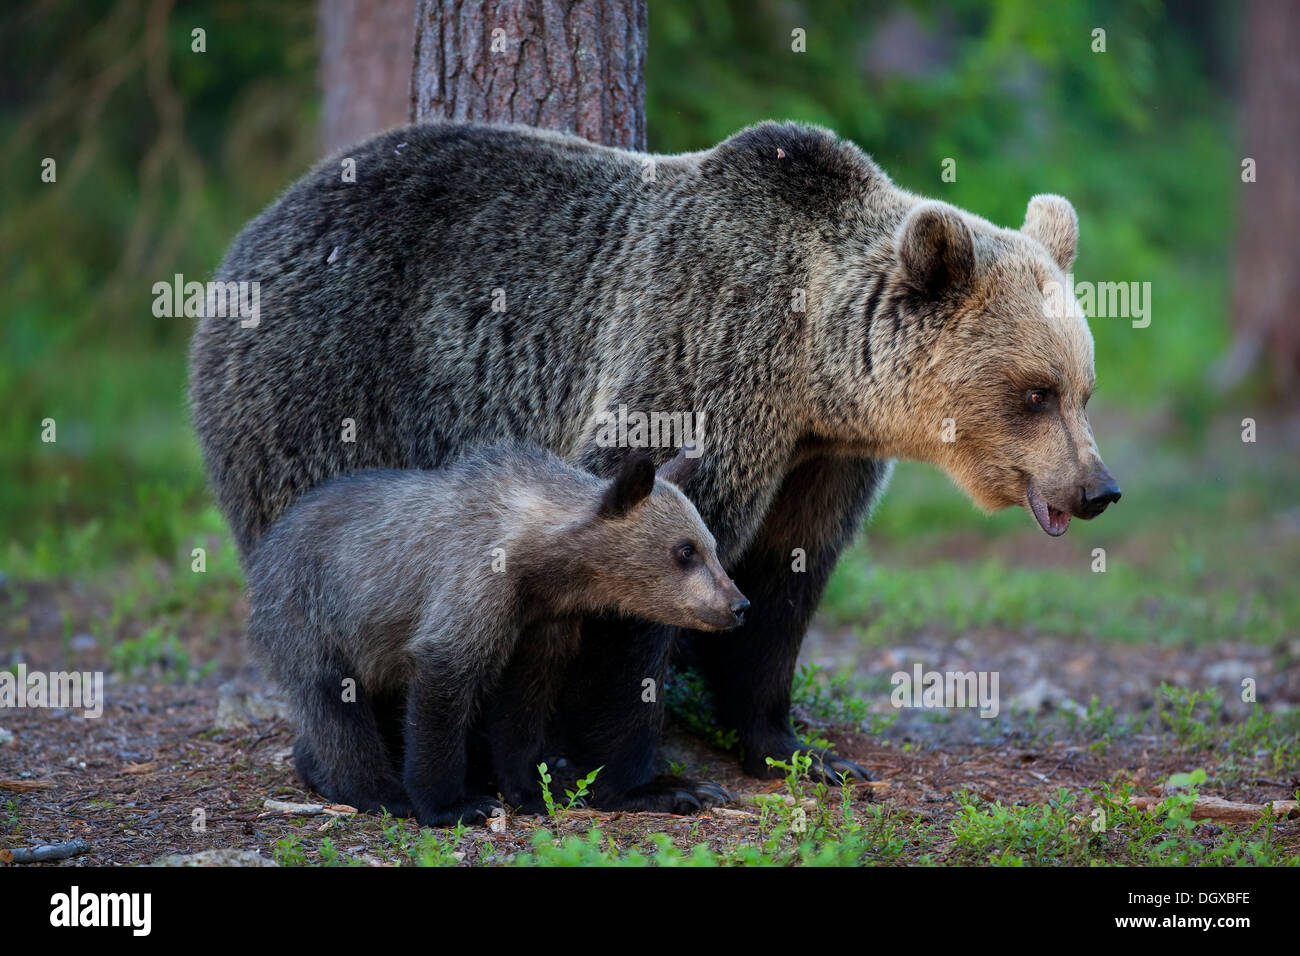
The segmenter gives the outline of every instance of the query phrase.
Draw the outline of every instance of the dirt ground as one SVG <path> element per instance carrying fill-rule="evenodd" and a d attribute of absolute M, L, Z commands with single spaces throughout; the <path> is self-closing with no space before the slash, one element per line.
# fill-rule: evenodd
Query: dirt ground
<path fill-rule="evenodd" d="M 1122 714 L 1148 710 L 1162 681 L 1189 687 L 1218 686 L 1229 699 L 1243 673 L 1257 677 L 1261 699 L 1275 706 L 1300 706 L 1300 678 L 1295 667 L 1276 668 L 1276 656 L 1257 646 L 1216 647 L 1212 655 L 1175 647 L 1070 645 L 992 633 L 916 642 L 911 647 L 862 649 L 848 635 L 814 630 L 805 650 L 806 661 L 835 665 L 851 653 L 860 678 L 885 688 L 868 698 L 872 713 L 897 715 L 880 736 L 820 727 L 841 754 L 865 765 L 877 783 L 856 795 L 889 805 L 910 819 L 945 824 L 961 811 L 954 794 L 963 791 L 1010 806 L 1039 804 L 1061 787 L 1080 794 L 1101 781 L 1131 779 L 1139 792 L 1154 792 L 1173 773 L 1216 765 L 1215 753 L 1191 754 L 1145 732 L 1121 735 L 1100 749 L 1059 719 L 1095 693 Z M 68 637 L 57 615 L 39 610 L 56 596 L 51 590 L 29 595 L 32 623 L 23 656 L 29 669 L 108 669 L 104 715 L 96 720 L 56 709 L 11 709 L 0 720 L 0 849 L 82 839 L 90 850 L 56 866 L 131 865 L 212 849 L 252 850 L 271 860 L 278 840 L 315 836 L 332 825 L 329 816 L 276 815 L 263 809 L 266 799 L 317 802 L 297 781 L 288 758 L 293 736 L 269 688 L 234 665 L 241 659 L 239 629 L 230 627 L 218 642 L 216 671 L 193 683 L 129 681 L 116 678 L 98 648 Z M 759 816 L 752 797 L 781 790 L 783 783 L 743 777 L 734 758 L 673 727 L 664 742 L 663 757 L 691 775 L 720 783 L 738 797 L 732 804 L 694 817 L 575 810 L 557 822 L 529 816 L 509 817 L 502 833 L 480 826 L 463 845 L 467 865 L 489 849 L 494 860 L 527 850 L 534 829 L 581 833 L 597 822 L 612 841 L 631 843 L 655 831 L 721 848 L 758 835 Z M 917 659 L 936 670 L 999 669 L 1003 702 L 1018 715 L 993 731 L 975 715 L 938 720 L 928 711 L 896 711 L 889 705 L 888 676 Z M 347 858 L 378 864 L 391 861 L 391 837 L 376 818 L 329 831 Z M 1212 791 L 1216 796 L 1253 803 L 1292 798 L 1300 780 L 1298 769 L 1288 774 L 1240 780 Z M 1287 838 L 1300 852 L 1300 822 Z"/>

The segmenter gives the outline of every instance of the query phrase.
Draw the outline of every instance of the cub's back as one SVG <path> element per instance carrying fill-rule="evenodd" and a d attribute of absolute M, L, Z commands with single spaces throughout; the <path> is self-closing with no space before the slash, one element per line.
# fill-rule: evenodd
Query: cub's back
<path fill-rule="evenodd" d="M 494 548 L 506 547 L 526 522 L 564 523 L 593 495 L 599 480 L 532 446 L 504 445 L 478 450 L 439 470 L 374 470 L 357 472 L 328 481 L 304 494 L 269 531 L 256 553 L 249 576 L 255 611 L 291 611 L 327 622 L 347 636 L 368 625 L 378 623 L 414 625 L 427 607 L 436 600 L 454 600 L 455 592 L 469 593 L 489 575 Z"/>

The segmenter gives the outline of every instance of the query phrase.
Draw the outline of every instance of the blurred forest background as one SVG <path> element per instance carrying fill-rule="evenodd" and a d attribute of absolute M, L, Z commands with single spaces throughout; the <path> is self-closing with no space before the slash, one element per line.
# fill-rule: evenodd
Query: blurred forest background
<path fill-rule="evenodd" d="M 741 127 L 771 117 L 822 123 L 868 150 L 901 186 L 968 209 L 1006 227 L 1022 223 L 1029 197 L 1048 190 L 1068 196 L 1080 213 L 1078 280 L 1151 283 L 1151 325 L 1096 318 L 1098 393 L 1090 409 L 1102 452 L 1124 487 L 1124 502 L 1094 522 L 1049 542 L 1022 511 L 983 517 L 933 468 L 904 464 L 864 539 L 832 582 L 823 618 L 897 641 L 922 628 L 990 627 L 1105 639 L 1293 641 L 1300 631 L 1300 483 L 1294 380 L 1273 339 L 1263 339 L 1233 321 L 1243 283 L 1237 232 L 1249 189 L 1273 207 L 1279 188 L 1295 189 L 1295 152 L 1287 169 L 1261 162 L 1256 183 L 1242 183 L 1254 33 L 1236 2 L 887 3 L 655 0 L 650 4 L 646 87 L 648 145 L 653 152 L 707 148 Z M 125 631 L 143 618 L 162 623 L 151 641 L 230 626 L 242 585 L 226 527 L 213 507 L 185 406 L 186 348 L 192 319 L 153 317 L 153 284 L 181 272 L 188 279 L 206 278 L 240 227 L 323 154 L 317 8 L 310 1 L 39 0 L 5 5 L 0 31 L 0 567 L 10 579 L 83 584 L 113 592 L 84 624 L 76 606 L 64 611 L 67 633 L 87 627 L 98 640 L 140 639 Z M 208 548 L 208 577 L 190 573 L 192 547 Z M 1106 547 L 1108 573 L 1090 574 L 1091 549 Z M 791 53 L 791 29 L 807 30 L 807 53 Z M 1258 441 L 1241 441 L 1243 417 L 1258 421 Z M 41 181 L 42 160 L 57 159 L 57 183 Z M 191 30 L 206 30 L 206 53 L 191 52 Z M 57 421 L 57 443 L 42 443 L 42 420 Z M 1093 52 L 1093 29 L 1106 30 L 1106 52 Z M 944 158 L 956 159 L 956 181 L 941 179 Z"/>

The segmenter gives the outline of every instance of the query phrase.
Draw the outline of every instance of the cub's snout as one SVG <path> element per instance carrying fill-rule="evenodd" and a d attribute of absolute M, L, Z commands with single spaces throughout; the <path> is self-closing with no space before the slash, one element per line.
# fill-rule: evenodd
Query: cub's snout
<path fill-rule="evenodd" d="M 724 573 L 725 585 L 719 590 L 723 600 L 721 606 L 712 605 L 697 612 L 702 621 L 708 625 L 707 630 L 725 630 L 740 626 L 744 621 L 746 612 L 750 606 L 750 602 Z"/>

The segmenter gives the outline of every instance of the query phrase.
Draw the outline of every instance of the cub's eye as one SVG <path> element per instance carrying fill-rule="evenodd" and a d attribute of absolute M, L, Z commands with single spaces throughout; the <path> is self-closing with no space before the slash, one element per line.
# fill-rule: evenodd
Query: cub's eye
<path fill-rule="evenodd" d="M 687 542 L 683 542 L 674 549 L 674 556 L 678 562 L 684 567 L 689 566 L 693 561 L 697 552 L 694 544 Z"/>
<path fill-rule="evenodd" d="M 1028 410 L 1034 412 L 1038 412 L 1046 410 L 1050 403 L 1052 395 L 1050 389 L 1039 388 L 1028 390 L 1025 394 L 1025 405 Z"/>

